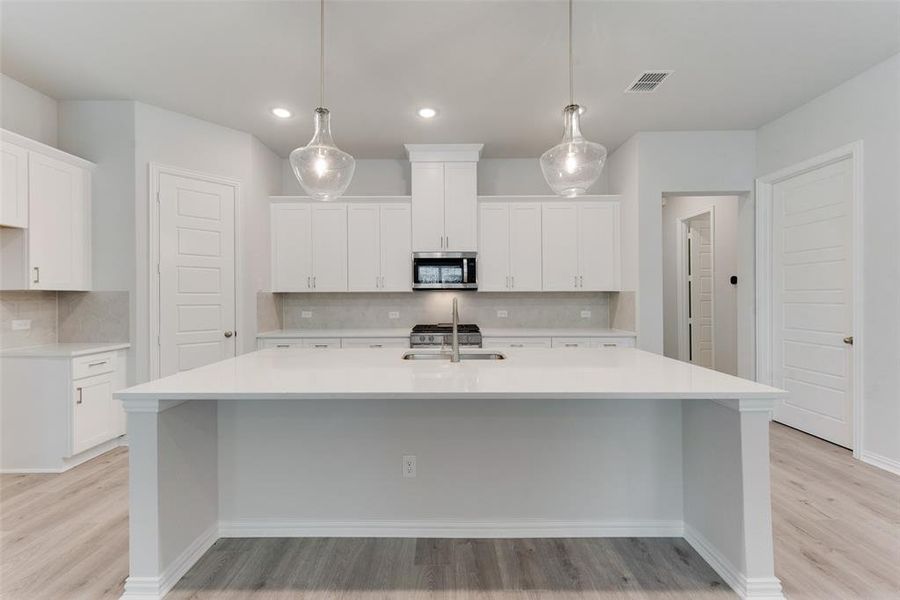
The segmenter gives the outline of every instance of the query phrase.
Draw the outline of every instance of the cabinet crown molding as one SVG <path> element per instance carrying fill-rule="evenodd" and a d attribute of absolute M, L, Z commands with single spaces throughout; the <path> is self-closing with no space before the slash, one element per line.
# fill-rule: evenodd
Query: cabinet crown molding
<path fill-rule="evenodd" d="M 0 140 L 17 145 L 24 148 L 86 170 L 92 171 L 96 169 L 97 164 L 77 156 L 70 154 L 59 149 L 11 131 L 4 129 L 0 129 Z"/>
<path fill-rule="evenodd" d="M 405 144 L 410 162 L 478 162 L 484 144 Z"/>

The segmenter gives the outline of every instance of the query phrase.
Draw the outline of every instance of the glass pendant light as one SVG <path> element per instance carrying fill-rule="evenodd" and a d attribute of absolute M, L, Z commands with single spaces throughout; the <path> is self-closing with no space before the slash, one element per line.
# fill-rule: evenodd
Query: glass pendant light
<path fill-rule="evenodd" d="M 563 109 L 564 123 L 563 141 L 545 152 L 540 159 L 541 169 L 548 184 L 556 194 L 566 197 L 575 197 L 583 194 L 599 179 L 608 153 L 603 145 L 588 141 L 582 135 L 580 129 L 580 117 L 583 110 L 574 100 L 574 67 L 572 39 L 572 23 L 573 1 L 569 0 L 569 65 L 570 103 Z"/>
<path fill-rule="evenodd" d="M 312 198 L 323 201 L 335 200 L 344 194 L 352 179 L 355 169 L 355 160 L 351 155 L 339 149 L 333 139 L 330 126 L 330 111 L 324 107 L 325 71 L 324 67 L 325 33 L 324 0 L 320 0 L 320 105 L 315 111 L 315 133 L 308 144 L 291 152 L 289 159 L 293 172 L 306 193 Z"/>

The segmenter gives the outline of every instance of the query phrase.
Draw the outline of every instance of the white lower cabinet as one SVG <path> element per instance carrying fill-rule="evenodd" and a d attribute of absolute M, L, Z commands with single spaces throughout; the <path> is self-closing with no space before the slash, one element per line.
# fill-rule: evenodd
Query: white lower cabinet
<path fill-rule="evenodd" d="M 342 348 L 409 348 L 409 338 L 342 338 Z"/>
<path fill-rule="evenodd" d="M 551 343 L 551 348 L 586 348 L 591 346 L 591 338 L 575 337 L 553 337 Z"/>
<path fill-rule="evenodd" d="M 312 338 L 308 339 L 302 339 L 300 345 L 304 348 L 327 349 L 338 349 L 342 347 L 340 338 Z"/>
<path fill-rule="evenodd" d="M 603 337 L 601 338 L 592 338 L 590 341 L 590 347 L 594 348 L 611 347 L 635 347 L 635 339 L 632 337 Z"/>
<path fill-rule="evenodd" d="M 548 337 L 484 337 L 483 342 L 483 348 L 551 348 L 552 340 Z"/>
<path fill-rule="evenodd" d="M 116 439 L 126 433 L 126 417 L 120 401 L 112 397 L 115 391 L 126 388 L 127 359 L 125 349 L 73 357 L 67 356 L 2 356 L 2 415 L 0 446 L 0 469 L 4 472 L 60 472 L 79 464 L 117 443 Z"/>
<path fill-rule="evenodd" d="M 345 337 L 343 338 L 258 338 L 258 349 L 277 348 L 318 348 L 323 349 L 346 348 L 409 348 L 409 337 Z"/>

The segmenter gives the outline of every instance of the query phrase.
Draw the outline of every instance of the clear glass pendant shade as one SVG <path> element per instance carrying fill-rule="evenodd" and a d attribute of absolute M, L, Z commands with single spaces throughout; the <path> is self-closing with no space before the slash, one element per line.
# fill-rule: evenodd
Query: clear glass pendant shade
<path fill-rule="evenodd" d="M 289 159 L 293 172 L 307 194 L 316 200 L 327 201 L 338 199 L 344 194 L 352 179 L 355 169 L 355 159 L 349 154 L 341 150 L 335 145 L 330 128 L 330 114 L 328 109 L 319 107 L 315 112 L 315 134 L 307 145 L 291 152 Z"/>
<path fill-rule="evenodd" d="M 540 158 L 541 169 L 548 184 L 556 194 L 567 197 L 574 197 L 584 194 L 600 177 L 608 153 L 604 146 L 584 139 L 580 131 L 580 107 L 574 103 L 564 108 L 564 134 L 561 143 L 546 151 Z"/>

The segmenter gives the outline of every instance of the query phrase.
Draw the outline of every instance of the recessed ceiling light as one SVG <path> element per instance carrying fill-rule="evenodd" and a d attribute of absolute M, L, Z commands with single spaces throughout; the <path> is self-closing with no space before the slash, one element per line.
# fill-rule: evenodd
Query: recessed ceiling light
<path fill-rule="evenodd" d="M 437 113 L 436 109 L 431 108 L 427 107 L 422 108 L 418 109 L 417 113 L 421 118 L 428 119 L 435 117 Z"/>
<path fill-rule="evenodd" d="M 280 107 L 272 108 L 272 114 L 277 117 L 282 119 L 286 119 L 292 117 L 292 112 L 285 108 Z"/>

